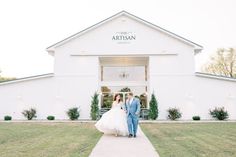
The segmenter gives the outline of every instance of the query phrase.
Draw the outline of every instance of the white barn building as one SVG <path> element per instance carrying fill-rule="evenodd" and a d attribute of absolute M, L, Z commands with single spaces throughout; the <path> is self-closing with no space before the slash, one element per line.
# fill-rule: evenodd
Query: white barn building
<path fill-rule="evenodd" d="M 71 107 L 80 106 L 80 119 L 90 119 L 90 107 L 91 97 L 97 90 L 100 94 L 100 107 L 109 107 L 113 94 L 119 92 L 122 88 L 126 87 L 130 88 L 133 93 L 141 98 L 143 108 L 148 108 L 148 104 L 152 92 L 154 91 L 159 104 L 159 115 L 158 119 L 166 119 L 167 115 L 166 110 L 170 107 L 178 107 L 183 114 L 182 119 L 191 119 L 193 115 L 199 115 L 203 119 L 210 119 L 209 110 L 217 106 L 219 107 L 224 106 L 229 113 L 231 119 L 236 119 L 236 79 L 200 73 L 195 72 L 194 56 L 202 51 L 202 46 L 188 40 L 162 28 L 133 15 L 124 11 L 122 11 L 78 33 L 47 48 L 47 52 L 55 58 L 54 62 L 54 73 L 19 79 L 0 83 L 0 120 L 6 115 L 10 115 L 15 119 L 25 119 L 20 112 L 31 107 L 37 108 L 37 119 L 45 119 L 49 115 L 53 115 L 58 119 L 67 119 L 66 110 Z M 126 93 L 121 93 L 125 96 Z"/>

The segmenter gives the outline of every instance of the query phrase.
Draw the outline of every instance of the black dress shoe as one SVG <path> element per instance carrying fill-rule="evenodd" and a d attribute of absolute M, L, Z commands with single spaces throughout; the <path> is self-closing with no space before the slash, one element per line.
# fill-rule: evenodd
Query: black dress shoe
<path fill-rule="evenodd" d="M 131 134 L 130 133 L 128 137 L 130 138 L 134 135 Z"/>
<path fill-rule="evenodd" d="M 134 135 L 134 138 L 136 138 L 136 135 Z"/>

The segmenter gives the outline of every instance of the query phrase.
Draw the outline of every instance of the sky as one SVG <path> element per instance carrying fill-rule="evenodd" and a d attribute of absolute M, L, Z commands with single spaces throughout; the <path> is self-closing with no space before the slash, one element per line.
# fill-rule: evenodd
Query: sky
<path fill-rule="evenodd" d="M 120 11 L 124 10 L 139 17 L 164 28 L 181 36 L 197 43 L 203 46 L 204 50 L 195 57 L 196 70 L 199 71 L 202 64 L 206 63 L 210 55 L 215 52 L 217 48 L 226 47 L 236 47 L 236 0 L 147 0 L 70 0 L 6 0 L 8 1 L 0 0 L 0 67 L 2 76 L 15 77 L 23 77 L 53 72 L 53 57 L 49 55 L 45 50 L 47 47 L 59 41 L 115 14 Z"/>

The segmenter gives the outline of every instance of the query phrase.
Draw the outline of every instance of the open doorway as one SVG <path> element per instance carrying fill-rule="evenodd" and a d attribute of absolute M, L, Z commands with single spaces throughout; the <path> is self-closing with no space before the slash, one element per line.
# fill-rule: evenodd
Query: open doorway
<path fill-rule="evenodd" d="M 138 98 L 140 101 L 141 109 L 145 109 L 148 108 L 148 97 L 147 92 L 145 87 L 116 87 L 110 87 L 105 86 L 101 87 L 101 94 L 102 92 L 101 99 L 101 108 L 107 108 L 107 109 L 111 108 L 113 101 L 115 95 L 118 94 L 121 96 L 121 100 L 124 104 L 126 102 L 128 93 L 132 92 L 134 95 L 134 97 Z"/>
<path fill-rule="evenodd" d="M 101 95 L 100 100 L 100 106 L 103 111 L 106 111 L 110 109 L 115 95 L 119 93 L 121 97 L 124 104 L 126 100 L 128 92 L 132 92 L 140 101 L 141 107 L 141 112 L 149 108 L 148 103 L 149 80 L 149 58 L 144 56 L 135 57 L 127 56 L 116 56 L 112 57 L 99 57 L 100 67 L 100 89 Z"/>

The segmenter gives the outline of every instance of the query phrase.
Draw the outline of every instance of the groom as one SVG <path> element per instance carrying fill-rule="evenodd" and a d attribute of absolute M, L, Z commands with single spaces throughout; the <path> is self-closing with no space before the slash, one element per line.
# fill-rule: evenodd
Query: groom
<path fill-rule="evenodd" d="M 128 93 L 128 98 L 125 104 L 127 116 L 127 122 L 128 126 L 129 136 L 128 136 L 129 138 L 133 136 L 133 137 L 137 137 L 136 136 L 138 125 L 138 120 L 140 109 L 140 103 L 139 99 L 138 99 L 134 97 L 133 98 L 133 93 Z"/>

